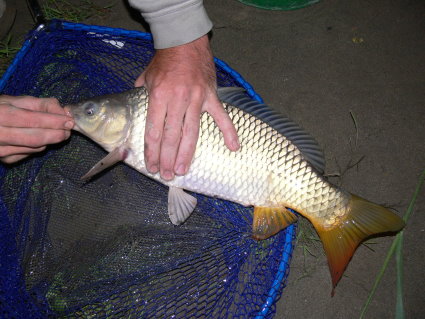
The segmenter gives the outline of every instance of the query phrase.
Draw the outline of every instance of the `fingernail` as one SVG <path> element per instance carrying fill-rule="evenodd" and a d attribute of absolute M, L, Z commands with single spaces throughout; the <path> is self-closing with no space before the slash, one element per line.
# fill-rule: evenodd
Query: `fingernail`
<path fill-rule="evenodd" d="M 232 148 L 232 149 L 236 151 L 237 150 L 239 149 L 240 145 L 238 140 L 234 140 L 231 142 Z"/>
<path fill-rule="evenodd" d="M 71 121 L 67 121 L 65 124 L 65 128 L 70 129 L 72 129 L 74 125 L 75 124 Z"/>
<path fill-rule="evenodd" d="M 165 171 L 161 174 L 161 175 L 163 179 L 167 180 L 171 180 L 174 176 L 174 175 L 171 171 L 167 170 Z"/>
<path fill-rule="evenodd" d="M 186 166 L 184 164 L 180 164 L 180 166 L 179 164 L 176 170 L 176 174 L 180 175 L 184 175 L 186 172 Z"/>
<path fill-rule="evenodd" d="M 158 172 L 158 167 L 157 165 L 154 165 L 150 166 L 148 170 L 149 172 L 154 174 Z"/>

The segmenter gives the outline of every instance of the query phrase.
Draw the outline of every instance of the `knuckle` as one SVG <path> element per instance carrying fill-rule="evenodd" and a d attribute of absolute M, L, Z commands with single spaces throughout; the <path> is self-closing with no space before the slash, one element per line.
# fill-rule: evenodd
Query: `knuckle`
<path fill-rule="evenodd" d="M 167 95 L 167 90 L 165 90 L 159 87 L 156 87 L 149 91 L 149 96 L 151 100 L 156 101 L 162 101 Z"/>
<path fill-rule="evenodd" d="M 26 109 L 18 108 L 11 105 L 6 109 L 4 114 L 3 112 L 5 122 L 7 122 L 8 126 L 15 127 L 25 127 L 29 128 L 31 127 L 35 128 L 39 126 L 38 118 L 34 116 L 34 112 L 30 111 Z"/>
<path fill-rule="evenodd" d="M 43 125 L 42 124 L 38 117 L 37 118 L 32 116 L 31 117 L 30 111 L 24 110 L 21 118 L 22 122 L 22 127 L 29 128 L 39 128 Z"/>
<path fill-rule="evenodd" d="M 21 96 L 20 99 L 21 104 L 26 104 L 35 106 L 39 107 L 41 103 L 42 99 L 32 96 Z"/>
<path fill-rule="evenodd" d="M 45 106 L 46 104 L 46 109 L 50 109 L 50 108 L 54 110 L 63 110 L 57 98 L 56 98 L 50 97 L 52 98 L 45 98 L 44 101 Z"/>
<path fill-rule="evenodd" d="M 146 133 L 145 136 L 145 143 L 150 144 L 155 144 L 159 143 L 161 136 L 161 132 L 157 129 L 153 127 L 149 127 L 151 128 L 148 128 Z"/>
<path fill-rule="evenodd" d="M 203 100 L 205 96 L 205 91 L 201 88 L 203 87 L 195 87 L 192 91 L 191 89 L 191 94 L 192 100 L 197 101 L 199 101 Z"/>
<path fill-rule="evenodd" d="M 38 135 L 28 135 L 23 137 L 22 139 L 25 146 L 34 147 L 40 147 L 46 144 L 45 142 L 47 139 L 45 136 L 36 134 Z"/>
<path fill-rule="evenodd" d="M 183 126 L 182 133 L 183 137 L 186 137 L 190 139 L 197 138 L 199 133 L 199 123 L 197 122 L 193 123 L 187 123 Z"/>
<path fill-rule="evenodd" d="M 174 91 L 173 96 L 174 94 L 175 99 L 186 102 L 189 100 L 189 92 L 185 86 L 179 86 L 175 88 Z M 191 95 L 193 95 L 193 92 L 191 92 Z"/>
<path fill-rule="evenodd" d="M 175 130 L 171 130 L 171 129 L 165 133 L 161 142 L 167 146 L 176 146 L 177 148 L 177 144 L 181 137 L 181 135 Z"/>
<path fill-rule="evenodd" d="M 59 106 L 60 104 L 59 105 L 59 101 L 58 99 L 53 97 L 48 97 L 50 98 L 46 98 L 46 103 Z"/>

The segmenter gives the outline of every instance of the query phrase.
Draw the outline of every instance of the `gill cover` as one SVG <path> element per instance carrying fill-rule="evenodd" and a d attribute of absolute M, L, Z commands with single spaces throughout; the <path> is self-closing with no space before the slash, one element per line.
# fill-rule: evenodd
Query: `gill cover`
<path fill-rule="evenodd" d="M 132 109 L 128 106 L 126 93 L 113 95 L 108 95 L 96 98 L 89 99 L 76 104 L 67 105 L 66 107 L 74 118 L 76 124 L 75 129 L 92 139 L 110 151 L 118 146 L 122 145 L 128 134 L 128 129 L 131 122 Z"/>
<path fill-rule="evenodd" d="M 130 133 L 132 109 L 128 100 L 128 96 L 127 91 L 123 93 L 103 96 L 86 100 L 79 103 L 65 106 L 74 118 L 76 124 L 74 129 L 84 134 L 105 148 L 110 153 L 102 159 L 87 172 L 81 179 L 86 181 L 102 171 L 120 161 L 125 160 L 129 152 L 126 143 L 127 138 Z"/>

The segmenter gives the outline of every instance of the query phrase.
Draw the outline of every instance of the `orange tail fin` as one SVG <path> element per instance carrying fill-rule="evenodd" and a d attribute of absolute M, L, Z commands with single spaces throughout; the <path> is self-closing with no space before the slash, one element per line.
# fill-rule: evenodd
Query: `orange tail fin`
<path fill-rule="evenodd" d="M 340 223 L 331 228 L 312 222 L 317 231 L 322 242 L 326 253 L 331 274 L 333 286 L 332 295 L 334 294 L 334 290 L 357 247 L 366 238 L 376 234 L 390 232 L 396 232 L 402 229 L 405 225 L 404 221 L 398 216 L 384 207 L 370 202 L 352 194 L 349 203 L 349 212 Z"/>

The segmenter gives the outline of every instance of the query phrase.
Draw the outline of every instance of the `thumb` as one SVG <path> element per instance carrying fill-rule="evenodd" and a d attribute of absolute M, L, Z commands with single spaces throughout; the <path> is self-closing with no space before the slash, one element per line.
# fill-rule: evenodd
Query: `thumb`
<path fill-rule="evenodd" d="M 145 77 L 145 72 L 141 73 L 134 83 L 135 88 L 136 87 L 139 87 L 144 86 L 146 82 Z"/>

